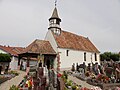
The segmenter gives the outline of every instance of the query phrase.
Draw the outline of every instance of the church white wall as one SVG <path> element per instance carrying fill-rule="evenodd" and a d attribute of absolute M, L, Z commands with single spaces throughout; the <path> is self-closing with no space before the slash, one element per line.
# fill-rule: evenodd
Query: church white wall
<path fill-rule="evenodd" d="M 89 52 L 86 52 L 86 61 L 84 61 L 84 56 L 84 51 L 80 51 L 69 49 L 63 49 L 59 48 L 58 50 L 60 53 L 60 60 L 61 64 L 60 67 L 61 69 L 65 68 L 66 69 L 70 68 L 70 70 L 74 62 L 76 66 L 76 63 L 81 64 L 84 62 L 85 62 L 86 65 L 88 65 L 88 63 L 94 62 L 92 63 L 98 62 L 94 60 L 94 56 L 95 57 L 93 53 Z M 66 50 L 69 50 L 68 55 L 67 57 L 66 55 Z M 99 59 L 98 56 L 99 58 L 99 53 L 97 56 L 97 59 Z M 91 58 L 92 56 L 92 60 Z"/>
<path fill-rule="evenodd" d="M 56 52 L 56 53 L 59 52 L 60 52 L 60 62 L 61 60 L 60 68 L 71 68 L 73 63 L 77 64 L 75 63 L 82 64 L 84 62 L 86 63 L 84 64 L 88 65 L 88 63 L 93 63 L 91 62 L 95 63 L 98 62 L 99 65 L 100 63 L 99 53 L 97 53 L 97 60 L 96 62 L 95 59 L 95 53 L 91 52 L 81 51 L 69 49 L 57 48 L 58 47 L 51 31 L 52 30 L 48 30 L 47 34 L 46 35 L 45 40 L 49 41 L 51 45 Z M 57 66 L 57 59 L 55 59 L 54 64 L 55 69 Z M 84 61 L 84 57 L 84 52 L 86 52 L 86 61 Z M 66 50 L 69 50 L 69 54 L 67 57 L 66 54 Z"/>
<path fill-rule="evenodd" d="M 91 53 L 91 61 L 94 63 L 98 62 L 96 63 L 100 64 L 100 54 L 98 53 L 96 53 L 97 61 L 95 61 L 95 53 Z"/>
<path fill-rule="evenodd" d="M 71 68 L 73 63 L 82 63 L 83 61 L 83 56 L 82 52 L 75 51 L 73 50 L 69 50 L 68 54 L 68 56 L 66 56 L 66 50 L 67 50 L 69 49 L 60 49 L 59 47 L 58 51 L 60 52 L 60 59 L 61 65 L 60 63 L 60 68 Z"/>
<path fill-rule="evenodd" d="M 48 30 L 47 34 L 46 35 L 45 40 L 49 41 L 51 45 L 56 52 L 58 51 L 56 42 L 53 35 L 51 30 Z"/>

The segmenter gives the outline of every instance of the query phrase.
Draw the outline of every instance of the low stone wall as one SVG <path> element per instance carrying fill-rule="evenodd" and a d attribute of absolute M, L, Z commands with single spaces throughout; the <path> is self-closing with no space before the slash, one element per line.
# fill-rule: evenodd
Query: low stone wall
<path fill-rule="evenodd" d="M 108 89 L 113 90 L 117 90 L 114 88 L 119 87 L 120 87 L 120 83 L 100 83 L 92 82 L 91 80 L 87 80 L 86 82 L 91 85 L 100 87 L 102 90 L 110 90 Z"/>
<path fill-rule="evenodd" d="M 8 80 L 8 78 L 4 77 L 6 78 L 1 78 L 0 80 L 0 84 Z"/>
<path fill-rule="evenodd" d="M 112 90 L 117 90 L 114 88 L 119 87 L 120 87 L 120 83 L 112 83 L 108 84 L 103 84 L 103 85 L 102 89 L 105 90 L 111 89 Z"/>

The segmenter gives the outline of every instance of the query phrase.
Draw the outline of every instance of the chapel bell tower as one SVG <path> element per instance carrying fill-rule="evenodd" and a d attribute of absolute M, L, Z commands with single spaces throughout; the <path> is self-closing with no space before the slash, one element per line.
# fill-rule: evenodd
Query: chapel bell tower
<path fill-rule="evenodd" d="M 49 26 L 48 30 L 51 30 L 55 33 L 53 34 L 60 35 L 61 31 L 60 24 L 61 20 L 58 15 L 57 8 L 55 7 L 52 14 L 51 18 L 49 18 Z"/>

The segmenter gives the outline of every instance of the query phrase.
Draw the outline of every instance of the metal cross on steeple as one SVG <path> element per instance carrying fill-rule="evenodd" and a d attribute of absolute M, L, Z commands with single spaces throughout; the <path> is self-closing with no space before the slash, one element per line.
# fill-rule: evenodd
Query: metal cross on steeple
<path fill-rule="evenodd" d="M 55 8 L 57 5 L 57 0 L 55 0 Z"/>

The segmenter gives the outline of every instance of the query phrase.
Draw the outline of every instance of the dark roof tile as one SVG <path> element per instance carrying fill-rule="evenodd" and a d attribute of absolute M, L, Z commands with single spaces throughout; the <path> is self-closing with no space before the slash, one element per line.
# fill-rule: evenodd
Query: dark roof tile
<path fill-rule="evenodd" d="M 5 46 L 0 45 L 0 49 L 1 49 L 6 52 L 10 54 L 10 55 L 19 56 L 17 55 L 23 51 L 25 49 L 21 47 L 17 47 Z"/>
<path fill-rule="evenodd" d="M 25 50 L 21 53 L 35 53 L 40 54 L 38 53 L 43 54 L 56 54 L 56 53 L 53 49 L 49 42 L 50 41 L 41 40 L 35 39 L 37 40 L 33 41 L 30 45 L 25 48 Z"/>

